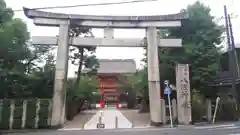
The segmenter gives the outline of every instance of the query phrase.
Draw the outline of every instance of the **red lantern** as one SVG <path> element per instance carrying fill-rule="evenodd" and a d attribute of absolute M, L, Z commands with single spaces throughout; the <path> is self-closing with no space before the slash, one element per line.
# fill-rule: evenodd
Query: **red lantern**
<path fill-rule="evenodd" d="M 100 103 L 100 108 L 104 108 L 104 102 L 102 100 Z"/>
<path fill-rule="evenodd" d="M 116 108 L 118 109 L 121 108 L 121 104 L 116 104 Z"/>

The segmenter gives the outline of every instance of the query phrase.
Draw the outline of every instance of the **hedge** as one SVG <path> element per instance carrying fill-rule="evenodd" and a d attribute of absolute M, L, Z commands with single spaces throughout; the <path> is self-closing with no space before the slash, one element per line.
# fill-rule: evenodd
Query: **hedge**
<path fill-rule="evenodd" d="M 2 107 L 1 112 L 1 118 L 2 118 L 0 122 L 0 129 L 9 129 L 9 125 L 10 113 L 10 100 L 5 100 L 1 101 L 3 102 L 1 109 Z"/>

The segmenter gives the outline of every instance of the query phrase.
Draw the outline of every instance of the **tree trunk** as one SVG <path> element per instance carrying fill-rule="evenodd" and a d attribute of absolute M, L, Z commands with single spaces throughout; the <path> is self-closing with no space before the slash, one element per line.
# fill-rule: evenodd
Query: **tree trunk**
<path fill-rule="evenodd" d="M 127 108 L 130 109 L 134 109 L 136 104 L 136 95 L 133 90 L 134 89 L 132 89 L 128 91 L 127 102 Z"/>
<path fill-rule="evenodd" d="M 147 101 L 145 97 L 143 97 L 141 101 L 141 103 L 139 113 L 146 113 L 150 111 L 149 108 L 148 104 L 147 106 Z"/>
<path fill-rule="evenodd" d="M 83 62 L 83 57 L 84 49 L 82 48 L 78 48 L 79 50 L 80 56 L 78 68 L 76 82 L 75 83 L 76 87 L 79 83 L 81 78 L 81 74 Z"/>
<path fill-rule="evenodd" d="M 79 105 L 79 109 L 78 113 L 82 111 L 82 108 L 84 104 L 85 100 L 83 99 L 81 99 L 79 104 L 77 105 Z"/>

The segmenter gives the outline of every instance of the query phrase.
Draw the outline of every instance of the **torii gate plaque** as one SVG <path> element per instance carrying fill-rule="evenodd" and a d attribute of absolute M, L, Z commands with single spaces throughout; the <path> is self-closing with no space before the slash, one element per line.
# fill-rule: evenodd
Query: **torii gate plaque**
<path fill-rule="evenodd" d="M 157 126 L 162 125 L 163 121 L 162 117 L 160 88 L 159 68 L 158 55 L 158 46 L 181 47 L 181 39 L 161 39 L 157 38 L 157 28 L 177 27 L 181 26 L 181 20 L 188 18 L 185 13 L 181 13 L 168 15 L 150 16 L 101 16 L 85 15 L 65 14 L 55 13 L 40 11 L 24 8 L 24 12 L 27 17 L 34 20 L 34 25 L 55 27 L 59 27 L 59 37 L 33 37 L 33 44 L 45 44 L 54 45 L 57 43 L 58 48 L 56 65 L 55 82 L 54 87 L 53 104 L 51 126 L 62 126 L 65 121 L 65 85 L 67 77 L 68 58 L 68 54 L 69 40 L 68 33 L 70 25 L 78 25 L 82 27 L 99 28 L 104 28 L 104 38 L 81 38 L 77 37 L 72 40 L 72 45 L 79 46 L 104 46 L 127 47 L 134 47 L 145 46 L 142 43 L 143 39 L 113 39 L 113 28 L 141 28 L 146 29 L 147 43 L 147 54 L 148 76 L 150 107 L 151 124 Z"/>

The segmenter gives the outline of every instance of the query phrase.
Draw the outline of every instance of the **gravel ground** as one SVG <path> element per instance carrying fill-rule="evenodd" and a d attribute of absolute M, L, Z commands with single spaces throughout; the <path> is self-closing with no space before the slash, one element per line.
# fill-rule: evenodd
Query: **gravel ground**
<path fill-rule="evenodd" d="M 129 110 L 125 109 L 127 110 L 123 109 L 125 110 L 120 110 L 123 115 L 130 121 L 131 121 L 134 127 L 141 127 L 148 126 L 150 123 L 150 114 L 148 113 L 138 113 L 138 110 Z"/>
<path fill-rule="evenodd" d="M 93 116 L 94 115 L 95 115 L 98 110 L 88 110 L 84 111 L 80 113 L 76 116 L 74 118 L 72 121 L 67 121 L 64 127 L 65 128 L 83 128 L 85 123 L 87 123 Z"/>

